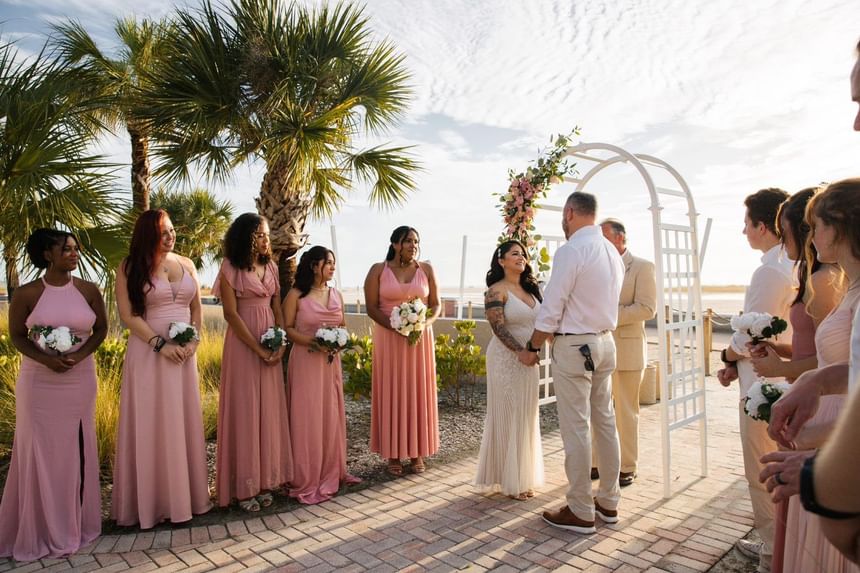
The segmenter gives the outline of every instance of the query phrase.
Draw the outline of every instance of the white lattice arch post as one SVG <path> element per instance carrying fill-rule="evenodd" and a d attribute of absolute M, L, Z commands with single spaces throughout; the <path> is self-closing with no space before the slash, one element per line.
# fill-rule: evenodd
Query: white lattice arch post
<path fill-rule="evenodd" d="M 697 229 L 697 214 L 692 196 L 686 183 L 679 173 L 667 163 L 653 156 L 631 153 L 617 146 L 604 143 L 581 143 L 567 149 L 565 155 L 576 159 L 581 178 L 566 177 L 564 182 L 576 184 L 576 191 L 584 191 L 591 180 L 607 167 L 624 163 L 633 167 L 641 177 L 650 196 L 657 286 L 657 320 L 659 348 L 659 371 L 664 497 L 671 497 L 671 433 L 698 421 L 701 452 L 701 476 L 707 476 L 707 427 L 699 248 Z M 671 201 L 685 201 L 685 221 L 664 221 L 664 209 Z M 677 184 L 677 188 L 656 186 L 651 173 L 661 172 Z M 548 358 L 543 365 L 542 390 L 546 390 L 550 382 Z M 545 237 L 544 241 L 552 253 L 563 237 Z M 541 205 L 542 209 L 561 211 L 561 206 Z M 591 166 L 583 170 L 583 164 Z"/>

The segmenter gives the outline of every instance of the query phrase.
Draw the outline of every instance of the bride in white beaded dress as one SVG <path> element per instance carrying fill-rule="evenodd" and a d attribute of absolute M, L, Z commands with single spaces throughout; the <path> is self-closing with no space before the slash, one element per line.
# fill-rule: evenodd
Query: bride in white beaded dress
<path fill-rule="evenodd" d="M 513 499 L 524 500 L 534 496 L 534 489 L 543 484 L 543 464 L 538 415 L 538 394 L 539 366 L 525 366 L 517 358 L 517 353 L 524 348 L 532 332 L 542 298 L 537 282 L 528 263 L 526 249 L 519 241 L 505 241 L 494 252 L 486 280 L 488 288 L 485 294 L 486 315 L 494 334 L 487 348 L 487 411 L 474 486 L 485 492 L 500 491 Z"/>

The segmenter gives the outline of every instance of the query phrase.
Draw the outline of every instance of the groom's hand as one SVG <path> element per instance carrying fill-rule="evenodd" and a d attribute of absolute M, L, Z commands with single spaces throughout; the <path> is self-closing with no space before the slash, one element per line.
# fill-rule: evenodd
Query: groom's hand
<path fill-rule="evenodd" d="M 520 362 L 527 366 L 531 366 L 535 365 L 538 361 L 538 354 L 523 348 L 518 354 L 518 358 Z"/>

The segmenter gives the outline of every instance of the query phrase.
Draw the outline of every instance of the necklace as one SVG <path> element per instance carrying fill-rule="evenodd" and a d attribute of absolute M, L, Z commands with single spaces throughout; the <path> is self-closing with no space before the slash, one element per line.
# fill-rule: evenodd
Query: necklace
<path fill-rule="evenodd" d="M 321 287 L 316 287 L 312 286 L 311 288 L 312 290 L 321 291 L 327 291 L 329 287 L 325 286 Z"/>

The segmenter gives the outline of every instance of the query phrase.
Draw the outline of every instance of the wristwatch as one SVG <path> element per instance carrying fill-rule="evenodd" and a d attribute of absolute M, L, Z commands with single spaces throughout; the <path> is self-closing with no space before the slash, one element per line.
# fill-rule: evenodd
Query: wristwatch
<path fill-rule="evenodd" d="M 821 506 L 816 499 L 814 488 L 814 466 L 816 455 L 810 457 L 805 460 L 800 473 L 799 496 L 804 509 L 810 512 L 826 518 L 838 520 L 856 518 L 859 514 L 845 512 L 834 510 Z"/>
<path fill-rule="evenodd" d="M 532 340 L 529 340 L 526 345 L 526 349 L 531 352 L 538 353 L 540 352 L 540 348 L 536 348 L 532 346 L 531 341 Z"/>
<path fill-rule="evenodd" d="M 723 348 L 721 352 L 720 357 L 722 362 L 727 366 L 731 367 L 736 366 L 737 362 L 738 361 L 734 361 L 728 360 L 727 355 L 727 348 Z"/>

